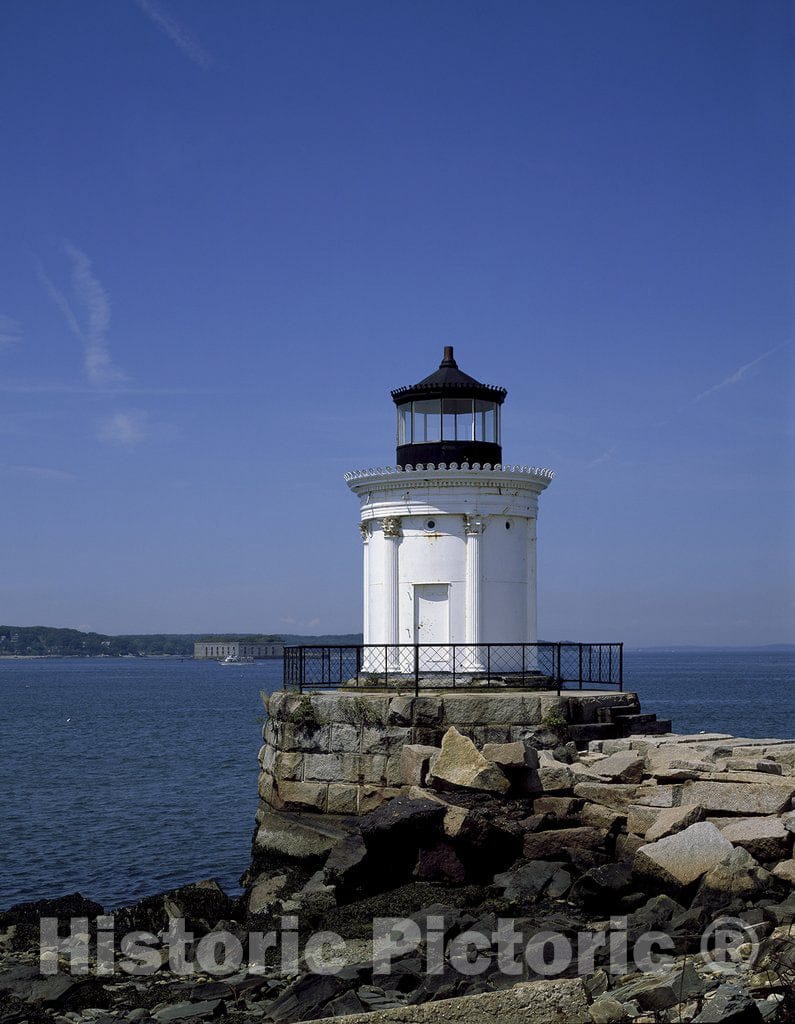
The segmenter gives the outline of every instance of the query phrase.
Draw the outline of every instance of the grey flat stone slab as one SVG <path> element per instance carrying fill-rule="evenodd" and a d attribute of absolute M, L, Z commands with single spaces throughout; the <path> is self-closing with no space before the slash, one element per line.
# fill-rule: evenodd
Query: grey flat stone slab
<path fill-rule="evenodd" d="M 717 865 L 727 854 L 732 852 L 733 846 L 712 823 L 704 821 L 696 823 L 673 835 L 640 847 L 635 856 L 634 867 L 635 871 L 681 886 L 688 885 Z"/>

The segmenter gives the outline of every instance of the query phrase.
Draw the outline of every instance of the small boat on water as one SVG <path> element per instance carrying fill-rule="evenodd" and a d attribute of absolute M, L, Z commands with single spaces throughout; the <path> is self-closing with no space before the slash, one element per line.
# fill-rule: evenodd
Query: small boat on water
<path fill-rule="evenodd" d="M 254 664 L 254 657 L 241 657 L 235 654 L 228 654 L 225 658 L 221 659 L 220 664 L 225 665 L 243 665 Z"/>

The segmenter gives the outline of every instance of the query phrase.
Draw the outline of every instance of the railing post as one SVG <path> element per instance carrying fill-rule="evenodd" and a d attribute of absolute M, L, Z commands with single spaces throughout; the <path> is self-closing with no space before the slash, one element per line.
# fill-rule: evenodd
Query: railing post
<path fill-rule="evenodd" d="M 419 697 L 419 652 L 420 648 L 418 643 L 414 643 L 414 673 L 415 697 Z"/>
<path fill-rule="evenodd" d="M 384 667 L 384 686 L 385 690 L 388 690 L 388 645 L 385 644 L 384 649 L 385 656 Z"/>
<path fill-rule="evenodd" d="M 619 688 L 620 692 L 623 692 L 623 641 L 619 645 Z"/>
<path fill-rule="evenodd" d="M 356 654 L 355 658 L 356 680 L 358 684 L 361 673 L 362 656 L 363 652 L 363 647 L 357 645 L 355 649 Z"/>
<path fill-rule="evenodd" d="M 581 691 L 583 687 L 582 668 L 582 643 L 578 643 L 578 680 L 579 688 Z"/>
<path fill-rule="evenodd" d="M 456 645 L 452 643 L 452 683 L 453 689 L 455 689 L 456 683 Z"/>
<path fill-rule="evenodd" d="M 556 679 L 558 686 L 558 694 L 560 694 L 562 679 L 562 674 L 561 651 L 562 646 L 560 642 L 556 643 L 557 665 Z"/>
<path fill-rule="evenodd" d="M 526 681 L 526 644 L 522 642 L 522 685 L 524 688 Z"/>
<path fill-rule="evenodd" d="M 491 681 L 491 645 L 490 643 L 486 645 L 487 647 L 487 683 L 490 687 Z"/>

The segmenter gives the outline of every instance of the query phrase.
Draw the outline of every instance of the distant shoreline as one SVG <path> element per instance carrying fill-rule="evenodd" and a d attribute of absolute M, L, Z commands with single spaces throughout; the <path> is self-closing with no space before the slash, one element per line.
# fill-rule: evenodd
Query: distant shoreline
<path fill-rule="evenodd" d="M 778 653 L 795 653 L 795 644 L 770 644 L 762 645 L 725 647 L 715 646 L 664 646 L 632 647 L 624 646 L 625 654 L 643 653 L 648 654 L 672 654 L 723 653 L 727 654 L 753 652 Z M 0 654 L 0 661 L 31 660 L 170 660 L 189 661 L 212 661 L 217 659 L 197 658 L 188 654 L 126 654 L 122 655 L 94 654 L 62 654 Z M 256 660 L 268 661 L 281 660 L 277 657 Z"/>
<path fill-rule="evenodd" d="M 150 660 L 178 660 L 182 661 L 205 660 L 213 659 L 195 659 L 191 656 L 185 655 L 157 654 L 129 655 L 110 655 L 98 654 L 94 655 L 46 654 L 41 655 L 15 654 L 0 654 L 0 661 L 27 660 Z"/>

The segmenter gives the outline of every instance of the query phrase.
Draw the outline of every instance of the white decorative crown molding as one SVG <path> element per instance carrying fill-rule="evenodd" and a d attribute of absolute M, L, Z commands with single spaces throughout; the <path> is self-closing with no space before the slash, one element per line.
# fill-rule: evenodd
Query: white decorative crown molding
<path fill-rule="evenodd" d="M 522 465 L 498 464 L 494 466 L 488 463 L 482 465 L 478 463 L 471 464 L 441 463 L 437 465 L 431 464 L 408 465 L 404 467 L 381 467 L 350 471 L 344 475 L 345 481 L 350 484 L 355 481 L 373 478 L 382 478 L 399 475 L 406 479 L 424 479 L 431 472 L 438 481 L 438 474 L 453 475 L 479 476 L 488 475 L 492 477 L 510 475 L 537 478 L 549 482 L 555 476 L 551 469 Z"/>
<path fill-rule="evenodd" d="M 550 470 L 506 465 L 492 469 L 477 469 L 468 467 L 413 470 L 392 468 L 355 471 L 345 475 L 346 483 L 362 502 L 362 519 L 381 519 L 385 516 L 423 514 L 457 514 L 468 513 L 516 515 L 536 514 L 538 497 L 554 477 Z"/>

